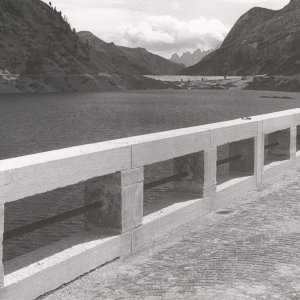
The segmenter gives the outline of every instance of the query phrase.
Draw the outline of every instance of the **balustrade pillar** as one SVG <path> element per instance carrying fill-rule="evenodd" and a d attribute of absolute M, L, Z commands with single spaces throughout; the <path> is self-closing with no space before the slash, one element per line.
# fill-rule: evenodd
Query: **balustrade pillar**
<path fill-rule="evenodd" d="M 199 197 L 208 197 L 215 193 L 216 189 L 216 171 L 217 149 L 213 148 L 174 159 L 174 174 L 182 173 L 187 171 L 187 176 L 182 179 L 174 181 L 174 190 L 179 191 L 197 193 Z"/>
<path fill-rule="evenodd" d="M 119 234 L 122 234 L 122 250 L 125 256 L 126 255 L 131 253 L 131 231 L 142 224 L 143 212 L 143 192 L 144 172 L 143 168 L 138 168 L 119 172 L 90 180 L 85 184 L 84 191 L 85 196 L 84 200 L 86 205 L 97 202 L 100 202 L 100 207 L 91 211 L 85 215 L 85 229 L 88 231 L 100 232 L 114 231 Z"/>
<path fill-rule="evenodd" d="M 4 204 L 0 205 L 0 288 L 4 286 L 4 275 L 3 258 L 3 242 L 4 224 Z"/>
<path fill-rule="evenodd" d="M 290 158 L 291 160 L 295 160 L 296 159 L 297 147 L 297 127 L 292 127 L 290 130 Z"/>
<path fill-rule="evenodd" d="M 255 161 L 254 168 L 254 172 L 256 175 L 256 183 L 257 185 L 261 184 L 262 180 L 262 176 L 264 168 L 264 163 L 265 157 L 264 159 L 265 136 L 263 132 L 263 122 L 258 122 L 258 130 L 257 135 L 255 139 L 255 155 L 254 159 Z"/>
<path fill-rule="evenodd" d="M 213 148 L 204 151 L 204 176 L 203 193 L 203 197 L 209 197 L 213 195 L 216 191 L 217 182 L 216 178 L 217 174 L 217 148 Z"/>

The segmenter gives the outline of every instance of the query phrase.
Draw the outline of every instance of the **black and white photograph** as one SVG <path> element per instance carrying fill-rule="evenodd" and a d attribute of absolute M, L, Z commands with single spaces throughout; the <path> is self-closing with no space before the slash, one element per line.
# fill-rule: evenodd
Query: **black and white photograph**
<path fill-rule="evenodd" d="M 300 300 L 300 0 L 0 0 L 0 300 L 271 300 Z"/>

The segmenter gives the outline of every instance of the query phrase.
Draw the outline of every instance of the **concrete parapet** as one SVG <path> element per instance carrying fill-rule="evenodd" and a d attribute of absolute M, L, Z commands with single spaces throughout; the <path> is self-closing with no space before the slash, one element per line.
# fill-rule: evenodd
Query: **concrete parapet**
<path fill-rule="evenodd" d="M 132 167 L 134 168 L 152 164 L 158 162 L 159 162 L 194 153 L 209 148 L 209 132 L 202 129 L 196 133 L 188 133 L 184 135 L 179 135 L 177 136 L 173 134 L 169 135 L 165 134 L 164 138 L 158 139 L 152 139 L 152 135 L 148 140 L 145 138 L 140 142 L 137 143 L 132 146 Z"/>
<path fill-rule="evenodd" d="M 150 241 L 163 233 L 195 218 L 200 217 L 225 205 L 263 182 L 275 177 L 288 169 L 300 164 L 300 155 L 297 151 L 297 134 L 300 124 L 300 108 L 282 112 L 170 131 L 53 151 L 0 161 L 0 245 L 2 245 L 4 225 L 4 204 L 13 201 L 84 181 L 84 201 L 86 205 L 100 202 L 99 207 L 85 214 L 85 223 L 86 231 L 82 237 L 66 239 L 29 254 L 9 261 L 5 263 L 5 274 L 3 277 L 3 267 L 0 263 L 0 299 L 31 299 L 72 280 L 78 276 L 114 259 L 126 256 L 143 247 Z M 188 176 L 175 181 L 173 188 L 196 193 L 196 199 L 175 203 L 165 208 L 143 217 L 144 179 L 144 166 L 162 162 L 172 160 L 175 174 L 187 172 Z M 231 177 L 217 185 L 217 148 L 227 145 L 227 159 L 222 158 Z M 35 255 L 37 260 L 32 264 L 26 263 L 32 260 Z M 0 258 L 4 252 L 0 246 Z M 274 145 L 265 150 L 265 145 Z M 235 157 L 234 161 L 228 158 Z"/>
<path fill-rule="evenodd" d="M 263 121 L 263 130 L 265 134 L 267 134 L 278 131 L 283 130 L 289 128 L 294 125 L 294 120 L 293 115 L 288 115 L 286 116 L 276 117 L 268 119 Z"/>
<path fill-rule="evenodd" d="M 88 146 L 76 147 L 31 155 L 23 157 L 4 160 L 0 161 L 0 182 L 3 181 L 3 185 L 0 186 L 0 203 L 4 201 L 6 202 L 15 201 L 27 197 L 53 190 L 57 188 L 63 187 L 74 184 L 100 176 L 131 168 L 131 147 L 120 146 L 120 143 L 106 142 Z"/>
<path fill-rule="evenodd" d="M 221 127 L 222 122 L 221 124 L 220 122 L 220 127 L 214 126 L 212 127 L 211 132 L 211 148 L 236 141 L 242 140 L 254 137 L 257 135 L 257 126 L 256 122 L 249 121 L 245 120 L 237 120 L 239 121 L 235 121 L 227 122 L 227 126 L 223 127 Z"/>

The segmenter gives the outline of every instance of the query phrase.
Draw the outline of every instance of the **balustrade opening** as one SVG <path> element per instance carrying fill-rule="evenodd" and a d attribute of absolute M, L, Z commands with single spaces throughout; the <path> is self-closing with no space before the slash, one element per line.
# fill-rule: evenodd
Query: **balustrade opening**
<path fill-rule="evenodd" d="M 288 160 L 290 159 L 290 129 L 287 129 L 283 130 L 270 133 L 265 135 L 265 139 L 264 160 L 264 164 L 265 166 L 276 162 Z"/>
<path fill-rule="evenodd" d="M 220 185 L 231 180 L 238 178 L 254 175 L 254 138 L 253 138 L 243 140 L 221 145 L 217 149 L 217 184 Z"/>
<path fill-rule="evenodd" d="M 77 243 L 80 242 L 79 234 L 86 239 L 88 239 L 87 233 L 97 233 L 99 238 L 103 236 L 112 236 L 118 234 L 121 230 L 121 200 L 119 184 L 120 172 L 117 173 L 95 178 L 88 181 L 58 189 L 45 193 L 26 198 L 13 202 L 5 203 L 4 233 L 3 250 L 3 261 L 8 262 L 13 259 L 43 247 L 68 238 L 72 236 L 78 235 Z M 34 260 L 22 260 L 22 266 L 18 265 L 19 268 L 44 258 L 37 255 Z M 10 265 L 9 272 L 14 271 Z M 67 248 L 72 245 L 66 243 Z M 46 255 L 50 254 L 45 251 Z"/>
<path fill-rule="evenodd" d="M 203 151 L 196 153 L 152 164 L 144 167 L 145 180 L 144 189 L 144 203 L 143 207 L 144 211 L 144 216 L 155 212 L 179 202 L 183 202 L 204 197 L 203 196 L 204 160 L 203 156 L 204 154 Z"/>

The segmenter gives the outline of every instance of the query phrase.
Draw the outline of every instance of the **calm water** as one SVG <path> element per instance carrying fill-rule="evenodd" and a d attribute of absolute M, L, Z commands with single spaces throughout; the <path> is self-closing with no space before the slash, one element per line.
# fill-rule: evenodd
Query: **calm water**
<path fill-rule="evenodd" d="M 0 95 L 0 159 L 18 156 L 66 147 L 147 133 L 198 125 L 227 120 L 248 115 L 253 115 L 293 108 L 300 107 L 300 93 L 284 93 L 253 91 L 224 91 L 202 90 L 200 91 L 153 91 L 109 93 L 63 94 L 29 95 Z M 276 95 L 289 96 L 294 99 L 277 99 L 259 98 L 263 96 L 273 96 Z"/>
<path fill-rule="evenodd" d="M 0 95 L 0 159 L 13 157 L 77 145 L 154 132 L 204 124 L 242 117 L 293 108 L 300 107 L 300 93 L 284 93 L 253 91 L 224 91 L 202 90 L 200 91 L 148 91 L 113 93 L 59 94 L 33 95 Z M 83 194 L 82 185 L 77 185 L 5 205 L 5 231 L 82 205 Z M 54 225 L 24 236 L 4 243 L 4 257 L 8 259 L 21 254 L 78 231 L 82 230 L 82 218 L 74 218 L 65 222 Z M 162 190 L 155 190 L 146 193 L 145 210 L 153 211 L 153 199 L 158 199 Z M 293 99 L 259 98 L 263 96 L 271 97 L 276 96 L 288 96 Z M 159 208 L 161 203 L 156 203 Z"/>

